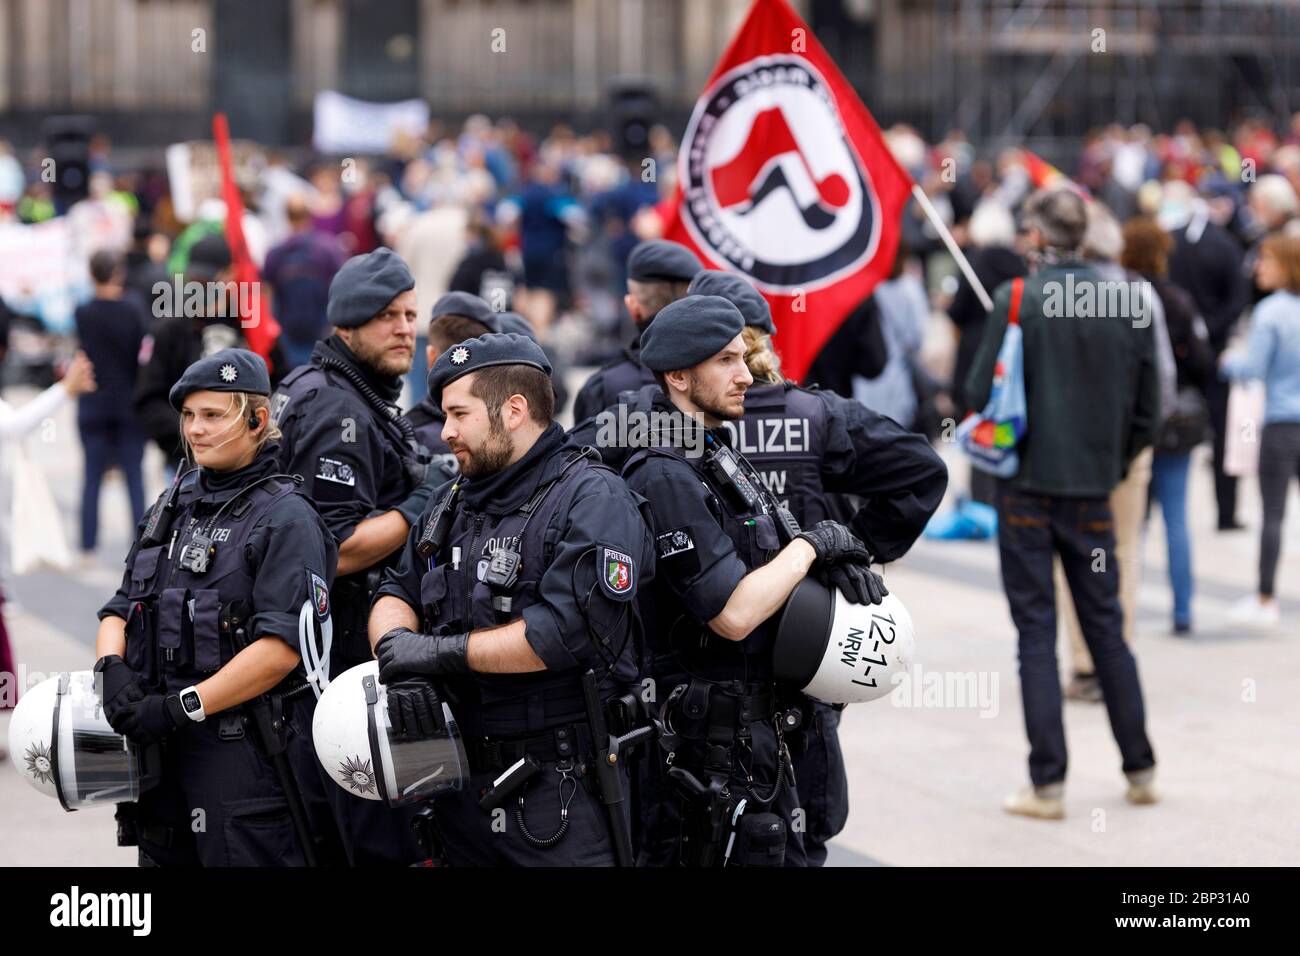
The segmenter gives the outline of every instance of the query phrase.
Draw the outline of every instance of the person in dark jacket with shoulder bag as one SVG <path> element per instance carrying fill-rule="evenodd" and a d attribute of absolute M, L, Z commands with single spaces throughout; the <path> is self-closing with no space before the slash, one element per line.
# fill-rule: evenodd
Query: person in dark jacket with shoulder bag
<path fill-rule="evenodd" d="M 1057 626 L 1052 554 L 1060 556 L 1107 707 L 1112 732 L 1121 752 L 1130 803 L 1153 803 L 1154 754 L 1146 733 L 1144 703 L 1135 660 L 1123 639 L 1114 527 L 1108 496 L 1139 452 L 1154 441 L 1159 415 L 1159 386 L 1151 325 L 1128 317 L 1095 315 L 1100 274 L 1077 258 L 1088 220 L 1083 199 L 1065 187 L 1036 192 L 1025 204 L 1025 225 L 1039 269 L 1024 282 L 1020 306 L 1027 430 L 1018 446 L 1018 471 L 998 487 L 998 532 L 1003 584 L 1019 635 L 1019 668 L 1026 727 L 1030 744 L 1029 768 L 1032 785 L 1008 798 L 1003 808 L 1011 813 L 1047 819 L 1062 819 L 1067 757 L 1056 649 Z M 975 408 L 984 407 L 990 396 L 999 350 L 1008 324 L 1013 282 L 1000 286 L 967 382 L 968 401 Z M 1091 308 L 1085 289 L 1094 284 Z"/>

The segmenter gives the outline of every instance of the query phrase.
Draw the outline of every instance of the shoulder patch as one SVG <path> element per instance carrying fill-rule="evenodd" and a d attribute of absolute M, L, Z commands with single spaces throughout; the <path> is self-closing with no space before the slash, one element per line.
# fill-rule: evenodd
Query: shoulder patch
<path fill-rule="evenodd" d="M 307 578 L 308 598 L 314 609 L 318 620 L 324 621 L 330 615 L 329 591 L 325 581 L 322 577 L 307 569 Z"/>
<path fill-rule="evenodd" d="M 598 570 L 601 586 L 608 596 L 616 600 L 628 600 L 635 592 L 636 581 L 634 560 L 629 554 L 603 545 L 597 545 Z"/>
<path fill-rule="evenodd" d="M 318 457 L 316 478 L 334 482 L 349 486 L 355 486 L 355 474 L 350 464 L 326 457 Z"/>
<path fill-rule="evenodd" d="M 695 544 L 687 526 L 662 533 L 656 537 L 656 548 L 658 558 L 662 560 L 685 552 L 694 550 Z"/>

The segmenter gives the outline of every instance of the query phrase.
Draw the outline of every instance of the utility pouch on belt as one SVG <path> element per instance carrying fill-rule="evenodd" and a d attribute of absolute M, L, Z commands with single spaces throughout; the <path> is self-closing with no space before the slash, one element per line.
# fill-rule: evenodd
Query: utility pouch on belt
<path fill-rule="evenodd" d="M 736 846 L 731 857 L 735 865 L 750 867 L 780 867 L 784 865 L 785 846 L 787 837 L 785 822 L 774 813 L 747 813 L 741 816 L 736 834 Z"/>

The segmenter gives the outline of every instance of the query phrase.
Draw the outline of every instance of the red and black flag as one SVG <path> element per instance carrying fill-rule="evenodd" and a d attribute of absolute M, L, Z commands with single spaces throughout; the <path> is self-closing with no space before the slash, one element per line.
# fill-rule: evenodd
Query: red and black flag
<path fill-rule="evenodd" d="M 837 327 L 891 270 L 898 244 L 901 213 L 912 188 L 911 179 L 892 156 L 874 119 L 816 39 L 784 0 L 756 0 L 697 103 L 680 147 L 677 189 L 669 204 L 663 237 L 691 246 L 707 265 L 744 274 L 768 298 L 778 330 L 776 345 L 789 378 L 800 379 Z"/>

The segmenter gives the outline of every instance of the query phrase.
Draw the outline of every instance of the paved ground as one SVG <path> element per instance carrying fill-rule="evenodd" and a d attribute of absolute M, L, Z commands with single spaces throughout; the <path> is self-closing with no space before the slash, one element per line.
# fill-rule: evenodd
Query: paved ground
<path fill-rule="evenodd" d="M 1272 633 L 1236 633 L 1225 624 L 1226 607 L 1255 584 L 1256 532 L 1214 533 L 1208 470 L 1196 465 L 1192 485 L 1197 635 L 1189 640 L 1168 636 L 1169 605 L 1162 527 L 1156 517 L 1147 536 L 1137 650 L 1164 801 L 1156 807 L 1135 808 L 1125 804 L 1118 756 L 1101 706 L 1068 704 L 1066 718 L 1071 754 L 1065 822 L 1012 819 L 998 809 L 1003 795 L 1024 783 L 1026 751 L 1015 665 L 1015 643 L 992 544 L 922 542 L 887 574 L 890 587 L 906 602 L 916 622 L 921 690 L 900 689 L 893 698 L 848 709 L 842 729 L 851 783 L 852 809 L 847 828 L 832 847 L 835 865 L 1190 865 L 1293 864 L 1300 860 L 1300 765 L 1295 758 L 1300 719 L 1300 505 L 1293 493 L 1279 577 L 1285 623 Z M 10 594 L 21 606 L 7 617 L 19 661 L 31 673 L 90 667 L 93 662 L 94 611 L 117 585 L 127 544 L 124 486 L 114 479 L 105 490 L 106 531 L 98 558 L 68 575 L 35 574 L 14 581 Z M 63 864 L 125 865 L 132 853 L 116 848 L 110 810 L 69 813 L 25 785 L 7 764 L 0 761 L 0 865 Z M 80 460 L 69 415 L 63 416 L 50 443 L 30 442 L 69 517 L 76 514 Z M 1259 511 L 1257 491 L 1247 482 L 1240 516 L 1254 527 Z M 7 739 L 7 718 L 0 715 L 0 742 Z M 950 453 L 957 474 L 964 465 Z"/>

